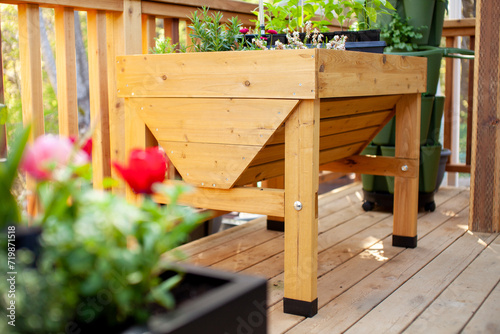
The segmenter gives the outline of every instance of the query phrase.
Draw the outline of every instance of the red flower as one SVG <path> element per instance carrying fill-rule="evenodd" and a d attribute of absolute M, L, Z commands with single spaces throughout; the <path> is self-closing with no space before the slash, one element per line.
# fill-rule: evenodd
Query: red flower
<path fill-rule="evenodd" d="M 136 194 L 153 194 L 152 185 L 155 183 L 164 181 L 167 168 L 167 159 L 164 153 L 156 147 L 144 149 L 135 149 L 131 151 L 127 168 L 115 162 L 114 161 L 113 165 L 122 177 Z"/>
<path fill-rule="evenodd" d="M 88 155 L 89 159 L 92 159 L 92 138 L 90 138 L 79 148 Z M 73 144 L 77 141 L 77 138 L 73 136 L 68 137 Z"/>
<path fill-rule="evenodd" d="M 270 29 L 266 31 L 268 32 L 266 33 L 271 34 L 277 34 L 277 31 L 272 29 Z"/>
<path fill-rule="evenodd" d="M 247 28 L 243 28 L 239 30 L 240 33 L 245 34 L 249 32 L 249 29 Z"/>

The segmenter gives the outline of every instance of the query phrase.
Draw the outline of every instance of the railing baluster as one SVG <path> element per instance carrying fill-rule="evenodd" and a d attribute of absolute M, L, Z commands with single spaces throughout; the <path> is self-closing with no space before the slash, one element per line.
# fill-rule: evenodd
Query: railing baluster
<path fill-rule="evenodd" d="M 142 14 L 142 52 L 145 54 L 149 53 L 149 50 L 155 46 L 156 28 L 156 20 L 155 16 Z"/>
<path fill-rule="evenodd" d="M 106 11 L 100 11 L 90 10 L 87 14 L 87 18 L 89 66 L 90 109 L 93 145 L 93 157 L 92 161 L 93 171 L 93 187 L 100 190 L 103 186 L 103 178 L 111 176 L 110 157 L 109 111 L 108 102 L 108 87 L 106 41 Z"/>
<path fill-rule="evenodd" d="M 75 32 L 74 19 L 74 9 L 69 7 L 55 7 L 56 53 L 57 75 L 57 86 L 60 87 L 57 94 L 58 102 L 59 134 L 67 136 L 78 136 L 78 100 L 77 95 L 76 72 Z"/>
<path fill-rule="evenodd" d="M 19 24 L 19 45 L 21 64 L 21 73 L 22 83 L 21 87 L 23 118 L 23 123 L 26 125 L 31 124 L 31 131 L 30 140 L 44 134 L 44 119 L 42 93 L 41 43 L 40 38 L 39 5 L 30 4 L 22 4 L 18 6 Z M 27 175 L 26 181 L 27 193 L 27 210 L 30 215 L 34 216 L 38 211 L 38 205 L 34 194 L 36 186 L 36 181 Z"/>

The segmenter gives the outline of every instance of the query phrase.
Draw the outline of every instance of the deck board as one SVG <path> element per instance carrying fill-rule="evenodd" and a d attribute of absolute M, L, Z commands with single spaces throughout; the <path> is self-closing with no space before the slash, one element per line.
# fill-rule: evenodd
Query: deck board
<path fill-rule="evenodd" d="M 319 196 L 318 279 L 319 312 L 315 317 L 307 318 L 283 313 L 283 233 L 265 230 L 265 217 L 183 246 L 184 252 L 189 256 L 188 261 L 221 269 L 266 277 L 268 281 L 268 333 L 366 333 L 428 333 L 455 333 L 465 328 L 465 332 L 499 332 L 500 324 L 498 317 L 500 269 L 500 237 L 496 234 L 471 233 L 467 231 L 469 211 L 469 189 L 445 187 L 435 194 L 437 208 L 433 213 L 419 211 L 418 226 L 418 247 L 414 249 L 392 248 L 392 214 L 381 210 L 364 212 L 361 207 L 361 186 L 356 184 Z M 444 318 L 454 325 L 447 326 Z"/>

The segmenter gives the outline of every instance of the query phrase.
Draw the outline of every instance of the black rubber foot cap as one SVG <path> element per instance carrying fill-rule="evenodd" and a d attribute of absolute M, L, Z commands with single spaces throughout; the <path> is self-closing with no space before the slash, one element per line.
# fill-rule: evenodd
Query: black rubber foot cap
<path fill-rule="evenodd" d="M 317 297 L 314 301 L 309 302 L 305 301 L 292 299 L 288 298 L 283 298 L 284 309 L 284 313 L 292 314 L 302 316 L 308 317 L 312 317 L 317 314 L 318 310 L 318 301 Z"/>
<path fill-rule="evenodd" d="M 284 232 L 284 222 L 282 221 L 271 220 L 267 220 L 267 230 L 277 231 L 282 232 Z"/>
<path fill-rule="evenodd" d="M 393 240 L 392 245 L 396 247 L 415 248 L 417 247 L 417 236 L 411 237 L 405 236 L 401 236 L 393 235 Z"/>

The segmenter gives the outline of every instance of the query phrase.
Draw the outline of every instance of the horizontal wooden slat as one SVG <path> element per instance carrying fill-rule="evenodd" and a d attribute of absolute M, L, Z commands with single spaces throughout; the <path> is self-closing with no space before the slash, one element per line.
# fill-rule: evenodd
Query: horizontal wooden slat
<path fill-rule="evenodd" d="M 122 56 L 117 57 L 117 68 L 118 94 L 122 97 L 226 97 L 235 98 L 242 97 L 265 98 L 306 99 L 315 98 L 315 50 L 287 50 L 276 52 L 250 51 L 238 52 L 221 52 Z"/>
<path fill-rule="evenodd" d="M 352 173 L 359 173 L 376 175 L 395 176 L 414 178 L 418 175 L 419 169 L 418 161 L 416 160 L 389 157 L 375 156 L 368 156 L 356 155 L 332 162 L 323 167 L 335 172 Z"/>
<path fill-rule="evenodd" d="M 387 96 L 381 96 L 351 99 L 347 98 L 335 99 L 321 99 L 321 119 L 326 118 L 357 114 L 366 113 L 376 111 L 392 109 L 401 96 L 398 95 L 391 95 Z"/>
<path fill-rule="evenodd" d="M 327 52 L 331 50 L 318 49 L 320 57 L 319 63 L 318 82 L 319 98 L 377 95 L 400 94 L 426 92 L 426 58 L 412 57 L 356 52 Z"/>
<path fill-rule="evenodd" d="M 391 116 L 395 112 L 392 110 L 386 110 L 388 111 L 383 111 L 363 114 L 354 116 L 345 116 L 341 117 L 322 120 L 320 124 L 320 133 L 322 136 L 329 135 L 351 131 L 375 126 L 379 126 L 385 122 L 387 118 Z"/>
<path fill-rule="evenodd" d="M 183 194 L 179 199 L 179 204 L 189 205 L 194 207 L 218 210 L 235 211 L 271 215 L 284 217 L 284 191 L 277 189 L 269 189 L 250 187 L 237 187 L 230 189 L 221 189 L 193 188 L 191 192 Z M 154 195 L 156 202 L 169 204 L 169 199 L 161 195 Z M 177 183 L 184 183 L 181 181 L 166 181 L 165 184 L 169 185 Z"/>
<path fill-rule="evenodd" d="M 202 5 L 201 3 L 191 6 L 172 4 L 172 1 L 168 1 L 171 3 L 166 3 L 147 1 L 142 1 L 142 13 L 159 17 L 169 17 L 187 19 L 192 16 L 192 13 L 197 10 L 199 13 Z M 242 22 L 242 24 L 248 26 L 254 24 L 249 21 L 256 18 L 256 15 L 251 14 L 249 9 L 246 13 L 218 9 L 213 7 L 210 7 L 209 13 L 219 12 L 223 15 L 222 22 L 226 23 L 233 17 L 237 16 Z M 204 2 L 203 6 L 207 6 Z"/>
<path fill-rule="evenodd" d="M 283 122 L 297 104 L 299 100 L 257 99 L 210 99 L 202 98 L 198 99 L 180 98 L 127 98 L 128 105 L 137 112 L 159 141 L 195 142 L 248 145 L 264 145 L 274 132 Z"/>
<path fill-rule="evenodd" d="M 463 18 L 465 19 L 449 20 L 445 20 L 443 26 L 442 36 L 445 37 L 470 36 L 475 36 L 475 32 L 476 20 L 475 18 Z"/>
<path fill-rule="evenodd" d="M 249 13 L 255 9 L 257 5 L 243 2 L 242 1 L 220 0 L 205 0 L 201 2 L 197 0 L 152 0 L 155 2 L 162 4 L 176 4 L 185 6 L 198 7 L 205 6 L 211 9 L 222 10 L 241 13 Z M 148 3 L 153 1 L 142 1 Z M 253 14 L 254 18 L 257 17 Z"/>
<path fill-rule="evenodd" d="M 378 126 L 370 127 L 347 132 L 344 132 L 326 136 L 320 136 L 320 150 L 323 150 L 346 145 L 363 141 L 368 142 L 369 138 L 370 138 L 374 135 L 378 128 Z"/>
<path fill-rule="evenodd" d="M 344 146 L 331 149 L 325 150 L 320 151 L 319 156 L 319 162 L 321 166 L 327 163 L 347 157 L 357 153 L 367 144 L 364 142 L 359 142 L 361 143 L 356 143 Z"/>
<path fill-rule="evenodd" d="M 320 150 L 325 150 L 343 146 L 364 141 L 368 141 L 379 127 L 377 126 L 341 133 L 320 137 Z M 284 158 L 284 143 L 279 144 L 268 145 L 263 148 L 252 162 L 250 166 L 254 166 L 282 159 Z"/>
<path fill-rule="evenodd" d="M 75 8 L 77 10 L 84 10 L 93 9 L 97 10 L 118 11 L 123 11 L 123 0 L 39 0 L 35 1 L 31 0 L 2 0 L 2 3 L 11 4 L 19 4 L 36 3 L 43 7 L 50 7 L 63 6 Z"/>
<path fill-rule="evenodd" d="M 240 177 L 235 184 L 237 186 L 241 186 L 253 183 L 259 181 L 266 180 L 275 177 L 284 175 L 284 160 L 280 160 L 265 164 L 249 167 Z"/>
<path fill-rule="evenodd" d="M 470 165 L 460 164 L 447 164 L 445 170 L 448 172 L 470 173 L 471 173 L 471 167 Z"/>

